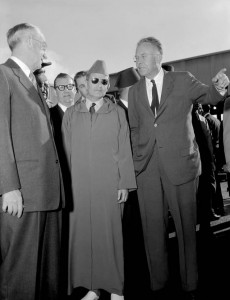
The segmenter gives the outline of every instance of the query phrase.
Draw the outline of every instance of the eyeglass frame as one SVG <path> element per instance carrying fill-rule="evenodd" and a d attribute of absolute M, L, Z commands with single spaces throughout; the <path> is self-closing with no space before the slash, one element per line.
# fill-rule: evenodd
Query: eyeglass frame
<path fill-rule="evenodd" d="M 61 85 L 55 86 L 55 89 L 58 89 L 60 91 L 65 91 L 66 89 L 69 90 L 73 90 L 75 86 L 75 84 L 69 84 L 65 85 Z M 63 87 L 63 90 L 59 88 L 62 87 Z M 71 86 L 71 88 L 67 87 L 70 86 Z"/>
<path fill-rule="evenodd" d="M 91 83 L 95 85 L 99 83 L 100 81 L 101 84 L 105 86 L 109 84 L 109 80 L 107 79 L 100 79 L 96 77 L 94 77 L 90 79 Z"/>
<path fill-rule="evenodd" d="M 31 37 L 31 39 L 36 41 L 40 43 L 41 47 L 41 49 L 46 51 L 47 47 L 47 43 L 45 41 L 41 41 L 33 37 Z"/>

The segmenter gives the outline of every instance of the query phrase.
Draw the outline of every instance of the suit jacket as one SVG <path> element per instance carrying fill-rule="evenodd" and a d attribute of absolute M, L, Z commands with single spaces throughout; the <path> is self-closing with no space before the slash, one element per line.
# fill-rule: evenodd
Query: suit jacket
<path fill-rule="evenodd" d="M 153 153 L 154 145 L 158 148 L 160 158 L 164 166 L 165 171 L 173 185 L 180 185 L 196 178 L 200 173 L 201 169 L 200 158 L 197 144 L 195 138 L 191 120 L 192 105 L 197 101 L 203 104 L 210 103 L 214 105 L 223 98 L 216 90 L 213 85 L 209 87 L 201 83 L 188 72 L 164 72 L 162 94 L 156 119 L 149 105 L 146 88 L 145 78 L 143 78 L 133 86 L 129 90 L 128 110 L 133 150 L 133 156 L 136 173 L 137 175 L 144 171 Z"/>
<path fill-rule="evenodd" d="M 40 211 L 55 210 L 60 206 L 61 190 L 63 190 L 60 167 L 52 131 L 48 106 L 47 106 L 40 90 L 37 92 L 33 85 L 21 69 L 13 60 L 9 59 L 5 64 L 0 65 L 0 126 L 1 130 L 0 141 L 0 195 L 13 190 L 20 189 L 24 200 L 25 211 Z"/>

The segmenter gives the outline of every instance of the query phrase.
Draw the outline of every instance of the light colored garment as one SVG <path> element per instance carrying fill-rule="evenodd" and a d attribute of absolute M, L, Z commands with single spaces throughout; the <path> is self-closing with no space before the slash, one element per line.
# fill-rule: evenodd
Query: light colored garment
<path fill-rule="evenodd" d="M 129 131 L 124 110 L 109 100 L 104 100 L 104 105 L 93 115 L 91 123 L 90 114 L 83 100 L 66 111 L 63 120 L 63 129 L 64 139 L 71 170 L 73 197 L 73 210 L 70 214 L 69 257 L 69 295 L 75 287 L 82 286 L 91 290 L 98 289 L 103 289 L 122 296 L 124 278 L 122 228 L 121 220 L 122 214 L 122 205 L 117 203 L 118 189 L 135 189 L 136 187 L 133 163 L 131 153 Z"/>

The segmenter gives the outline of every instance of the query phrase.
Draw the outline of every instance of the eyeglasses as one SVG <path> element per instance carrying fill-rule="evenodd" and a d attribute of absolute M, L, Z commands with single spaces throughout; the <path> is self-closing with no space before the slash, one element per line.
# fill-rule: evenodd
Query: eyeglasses
<path fill-rule="evenodd" d="M 72 90 L 74 90 L 72 89 L 76 86 L 73 84 L 69 84 L 67 85 L 60 85 L 55 87 L 55 89 L 59 89 L 60 91 L 64 91 L 65 89 Z"/>
<path fill-rule="evenodd" d="M 155 54 L 151 53 L 153 54 L 149 53 L 145 53 L 147 54 L 143 54 L 139 56 L 135 56 L 133 59 L 135 63 L 136 62 L 140 61 L 140 59 L 144 60 L 150 55 L 158 56 L 157 55 L 159 54 Z"/>
<path fill-rule="evenodd" d="M 102 85 L 107 85 L 109 81 L 106 79 L 101 79 L 101 80 L 98 78 L 92 78 L 91 81 L 93 84 L 96 84 L 100 81 Z"/>
<path fill-rule="evenodd" d="M 40 43 L 41 47 L 42 50 L 46 50 L 47 49 L 47 45 L 46 42 L 42 41 L 39 40 L 32 37 L 32 39 Z"/>

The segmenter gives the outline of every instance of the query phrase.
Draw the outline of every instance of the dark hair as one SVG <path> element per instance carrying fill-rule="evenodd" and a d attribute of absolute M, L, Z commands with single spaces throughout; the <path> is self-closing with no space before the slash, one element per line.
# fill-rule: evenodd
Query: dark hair
<path fill-rule="evenodd" d="M 87 72 L 85 71 L 80 71 L 76 73 L 74 77 L 74 81 L 77 88 L 77 79 L 82 77 L 86 76 Z"/>
<path fill-rule="evenodd" d="M 65 73 L 59 73 L 54 80 L 54 89 L 56 87 L 56 83 L 57 79 L 62 78 L 71 78 L 73 81 L 73 79 L 69 74 Z"/>

